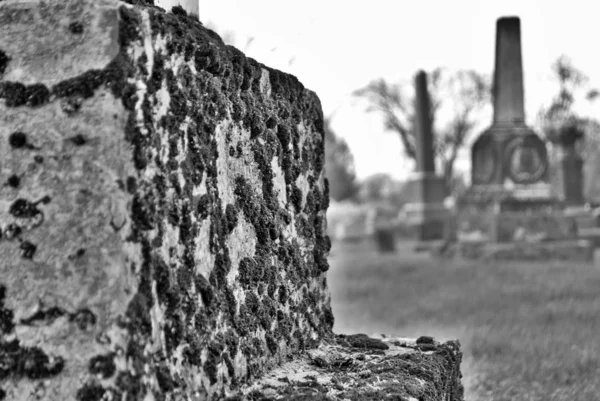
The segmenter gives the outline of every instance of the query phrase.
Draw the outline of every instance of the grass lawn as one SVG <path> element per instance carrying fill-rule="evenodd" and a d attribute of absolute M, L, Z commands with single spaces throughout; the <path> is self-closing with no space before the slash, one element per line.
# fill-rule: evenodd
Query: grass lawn
<path fill-rule="evenodd" d="M 571 264 L 501 264 L 469 262 L 445 262 L 405 250 L 389 255 L 378 254 L 370 245 L 334 244 L 330 257 L 328 281 L 332 294 L 332 304 L 336 321 L 334 329 L 339 333 L 382 333 L 406 337 L 432 335 L 440 339 L 459 338 L 464 353 L 462 369 L 467 401 L 489 400 L 500 401 L 558 400 L 581 401 L 600 401 L 600 267 Z"/>

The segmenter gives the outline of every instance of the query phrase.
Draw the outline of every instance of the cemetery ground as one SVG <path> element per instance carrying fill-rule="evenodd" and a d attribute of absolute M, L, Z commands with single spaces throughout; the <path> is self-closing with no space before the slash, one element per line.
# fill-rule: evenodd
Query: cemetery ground
<path fill-rule="evenodd" d="M 600 266 L 566 263 L 495 263 L 471 261 L 446 261 L 400 248 L 395 254 L 380 254 L 368 243 L 335 243 L 329 258 L 331 267 L 328 276 L 336 322 L 334 328 L 337 333 L 383 333 L 405 337 L 432 335 L 438 339 L 459 338 L 464 353 L 462 367 L 466 401 L 555 400 L 587 401 L 600 400 L 600 295 Z"/>

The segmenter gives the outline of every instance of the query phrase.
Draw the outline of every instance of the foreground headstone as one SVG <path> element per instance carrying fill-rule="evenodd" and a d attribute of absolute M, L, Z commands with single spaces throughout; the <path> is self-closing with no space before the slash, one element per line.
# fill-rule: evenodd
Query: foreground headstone
<path fill-rule="evenodd" d="M 323 117 L 319 99 L 293 77 L 250 60 L 180 9 L 168 14 L 158 8 L 107 0 L 70 0 L 50 2 L 0 1 L 0 400 L 205 400 L 240 394 L 262 374 L 308 350 L 336 342 L 326 280 L 329 241 L 324 231 L 329 192 L 324 178 Z M 460 352 L 449 344 L 431 351 L 441 377 L 415 376 L 448 386 L 449 400 L 461 400 Z M 391 356 L 401 376 L 401 357 Z M 371 341 L 363 338 L 352 347 Z M 423 400 L 437 399 L 425 394 Z"/>
<path fill-rule="evenodd" d="M 472 186 L 468 195 L 462 198 L 457 207 L 459 253 L 466 255 L 478 255 L 498 259 L 535 259 L 532 255 L 539 255 L 539 260 L 566 259 L 591 261 L 593 257 L 590 241 L 578 239 L 577 224 L 572 215 L 565 213 L 562 202 L 551 195 L 546 144 L 525 122 L 520 29 L 520 19 L 515 17 L 504 17 L 497 20 L 496 59 L 494 77 L 494 119 L 491 127 L 480 135 L 472 147 Z M 571 167 L 569 158 L 562 167 Z M 468 250 L 469 246 L 476 251 Z"/>
<path fill-rule="evenodd" d="M 416 150 L 417 154 L 415 172 L 410 176 L 405 185 L 405 191 L 407 198 L 407 203 L 402 210 L 402 214 L 405 219 L 403 223 L 411 227 L 415 239 L 419 241 L 441 240 L 444 236 L 444 229 L 449 216 L 444 204 L 445 192 L 444 178 L 436 174 L 435 167 L 435 155 L 433 145 L 433 133 L 431 117 L 431 107 L 427 84 L 427 74 L 423 71 L 419 71 L 415 77 Z"/>

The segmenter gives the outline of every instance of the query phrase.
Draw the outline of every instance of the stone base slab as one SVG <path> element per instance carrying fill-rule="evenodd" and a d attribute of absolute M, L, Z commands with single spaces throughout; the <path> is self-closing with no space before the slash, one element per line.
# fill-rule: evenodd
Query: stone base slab
<path fill-rule="evenodd" d="M 581 228 L 579 229 L 578 238 L 589 240 L 594 247 L 595 248 L 600 248 L 600 229 L 599 227 L 595 227 L 593 228 Z"/>
<path fill-rule="evenodd" d="M 237 393 L 230 396 L 227 400 L 381 400 L 432 401 L 462 401 L 464 391 L 461 382 L 460 364 L 462 358 L 458 341 L 439 342 L 427 337 L 412 339 L 356 334 L 357 335 L 339 335 L 330 341 L 293 359 L 272 370 L 256 382 Z"/>
<path fill-rule="evenodd" d="M 446 244 L 434 251 L 439 257 L 472 260 L 507 261 L 530 262 L 543 262 L 560 261 L 586 263 L 594 263 L 594 245 L 591 241 L 584 239 L 575 239 L 573 240 L 548 241 L 533 243 L 522 242 L 502 243 L 496 243 L 483 240 L 479 241 L 469 241 Z"/>
<path fill-rule="evenodd" d="M 565 208 L 564 213 L 568 216 L 574 219 L 576 223 L 579 230 L 584 229 L 588 229 L 598 227 L 597 220 L 598 222 L 597 213 L 590 208 L 587 208 L 583 206 L 579 206 L 577 207 L 569 207 Z"/>
<path fill-rule="evenodd" d="M 577 234 L 577 223 L 574 217 L 568 215 L 561 211 L 504 211 L 500 212 L 491 210 L 481 211 L 470 207 L 457 213 L 458 233 L 481 232 L 487 239 L 499 242 L 509 242 L 528 239 L 543 240 L 558 240 L 575 238 Z"/>

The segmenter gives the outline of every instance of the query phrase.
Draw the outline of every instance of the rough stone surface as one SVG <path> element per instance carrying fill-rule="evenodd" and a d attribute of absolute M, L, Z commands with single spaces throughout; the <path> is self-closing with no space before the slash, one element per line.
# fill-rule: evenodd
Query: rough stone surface
<path fill-rule="evenodd" d="M 288 355 L 311 346 L 331 334 L 333 321 L 326 284 L 328 239 L 324 233 L 328 195 L 323 173 L 323 116 L 318 98 L 291 76 L 266 67 L 245 56 L 183 13 L 166 13 L 155 7 L 134 6 L 109 0 L 51 2 L 0 2 L 0 182 L 0 386 L 3 398 L 71 400 L 130 399 L 196 399 L 222 395 L 227 389 L 252 379 Z"/>
<path fill-rule="evenodd" d="M 424 336 L 417 339 L 389 338 L 378 336 L 369 337 L 363 334 L 346 336 L 339 335 L 332 341 L 321 344 L 318 348 L 311 350 L 273 370 L 251 386 L 246 387 L 230 400 L 242 399 L 265 400 L 351 400 L 458 401 L 463 399 L 463 388 L 460 382 L 461 374 L 456 367 L 460 364 L 461 356 L 458 343 L 454 341 L 441 343 L 429 337 Z"/>

